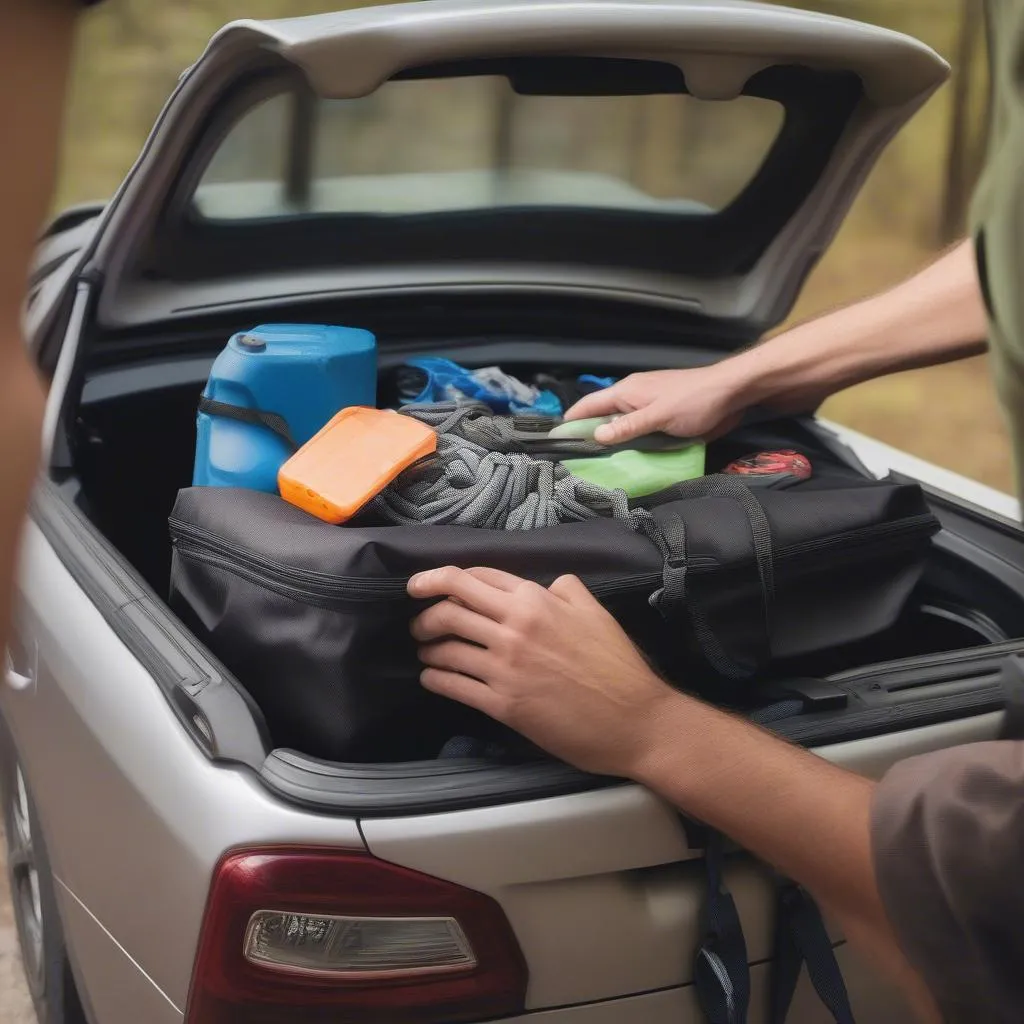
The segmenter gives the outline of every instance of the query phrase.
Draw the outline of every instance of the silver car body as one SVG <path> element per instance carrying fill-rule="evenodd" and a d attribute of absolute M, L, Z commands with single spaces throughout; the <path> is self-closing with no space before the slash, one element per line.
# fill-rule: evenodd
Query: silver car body
<path fill-rule="evenodd" d="M 85 582 L 37 520 L 25 532 L 16 635 L 0 698 L 49 848 L 67 944 L 84 1001 L 95 1024 L 172 1024 L 182 1021 L 213 868 L 225 850 L 259 844 L 317 844 L 360 850 L 494 896 L 507 914 L 530 967 L 526 1019 L 541 1024 L 699 1023 L 689 952 L 696 944 L 704 875 L 673 810 L 637 785 L 437 813 L 362 817 L 305 810 L 274 795 L 255 771 L 203 749 L 201 715 L 190 732 L 147 667 L 110 627 L 111 608 L 141 629 L 158 613 L 151 594 L 120 581 Z M 566 3 L 443 1 L 274 23 L 241 22 L 219 33 L 201 61 L 184 76 L 133 172 L 71 259 L 48 279 L 28 321 L 37 338 L 54 329 L 59 297 L 77 291 L 56 360 L 46 422 L 47 452 L 54 456 L 64 401 L 89 327 L 171 323 L 203 303 L 272 308 L 266 287 L 239 279 L 180 292 L 134 279 L 129 270 L 197 125 L 241 68 L 270 54 L 295 64 L 324 96 L 362 95 L 408 63 L 513 49 L 679 55 L 698 89 L 709 97 L 732 95 L 755 68 L 783 59 L 854 68 L 863 74 L 877 108 L 844 144 L 807 204 L 748 275 L 728 281 L 703 282 L 650 275 L 518 266 L 405 266 L 280 280 L 280 294 L 359 291 L 385 295 L 407 289 L 609 291 L 635 302 L 747 319 L 764 327 L 784 316 L 808 269 L 807 252 L 825 248 L 878 152 L 946 76 L 944 63 L 917 42 L 875 28 L 779 8 L 708 2 L 570 0 Z M 822 748 L 821 755 L 876 777 L 903 756 L 994 736 L 999 716 L 992 714 Z M 836 434 L 880 477 L 894 469 L 1005 519 L 1020 512 L 1013 499 L 836 427 Z M 771 889 L 767 872 L 751 861 L 735 863 L 728 878 L 744 918 L 756 1006 L 761 1006 L 771 939 Z M 859 1016 L 879 1024 L 907 1020 L 899 1000 L 842 946 L 839 954 Z M 188 688 L 201 656 L 167 645 L 167 669 Z M 804 981 L 790 1019 L 805 1024 L 828 1020 Z"/>

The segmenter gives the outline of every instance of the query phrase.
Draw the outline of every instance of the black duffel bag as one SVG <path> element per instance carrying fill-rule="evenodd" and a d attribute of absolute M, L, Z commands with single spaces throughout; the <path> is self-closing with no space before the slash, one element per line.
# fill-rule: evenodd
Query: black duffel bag
<path fill-rule="evenodd" d="M 171 606 L 246 687 L 263 710 L 276 744 L 332 760 L 389 760 L 430 756 L 447 737 L 466 729 L 469 712 L 424 691 L 418 684 L 419 667 L 407 624 L 418 608 L 404 590 L 411 574 L 442 565 L 493 566 L 545 584 L 564 574 L 578 575 L 668 678 L 731 689 L 756 686 L 756 677 L 774 662 L 870 637 L 894 624 L 923 569 L 930 538 L 939 528 L 917 486 L 870 482 L 831 489 L 752 491 L 731 477 L 709 475 L 647 501 L 646 529 L 604 518 L 528 531 L 507 531 L 449 526 L 330 526 L 269 494 L 240 490 L 191 487 L 180 492 L 170 522 L 174 547 Z"/>

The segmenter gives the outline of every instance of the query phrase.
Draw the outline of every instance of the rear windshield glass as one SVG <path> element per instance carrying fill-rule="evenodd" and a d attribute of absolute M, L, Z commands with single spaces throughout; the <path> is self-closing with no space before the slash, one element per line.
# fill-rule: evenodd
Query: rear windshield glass
<path fill-rule="evenodd" d="M 179 177 L 182 191 L 165 205 L 163 221 L 142 258 L 142 272 L 151 279 L 193 280 L 328 267 L 386 267 L 435 264 L 595 267 L 712 279 L 747 273 L 791 219 L 817 184 L 864 93 L 854 73 L 780 64 L 755 71 L 733 98 L 710 100 L 691 96 L 682 70 L 670 62 L 607 57 L 529 56 L 460 61 L 404 70 L 364 98 L 319 100 L 291 67 L 271 67 L 243 80 L 197 136 L 193 161 Z"/>
<path fill-rule="evenodd" d="M 232 221 L 323 214 L 407 215 L 516 207 L 579 207 L 709 215 L 727 208 L 754 178 L 782 129 L 786 109 L 777 100 L 746 95 L 723 101 L 700 100 L 682 91 L 635 95 L 522 94 L 505 76 L 491 74 L 389 81 L 369 97 L 343 100 L 320 100 L 294 92 L 280 93 L 252 108 L 227 135 L 204 174 L 195 196 L 196 211 L 206 221 Z"/>

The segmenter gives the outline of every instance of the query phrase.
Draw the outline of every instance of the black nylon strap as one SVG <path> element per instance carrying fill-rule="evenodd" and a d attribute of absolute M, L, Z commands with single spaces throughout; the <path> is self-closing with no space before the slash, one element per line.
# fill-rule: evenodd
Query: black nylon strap
<path fill-rule="evenodd" d="M 735 477 L 723 474 L 714 474 L 684 482 L 633 503 L 649 508 L 675 501 L 704 497 L 729 497 L 738 501 L 750 522 L 756 562 L 765 597 L 767 615 L 769 604 L 774 597 L 774 565 L 770 524 L 758 498 L 752 489 Z"/>
<path fill-rule="evenodd" d="M 661 551 L 663 559 L 662 580 L 662 588 L 652 596 L 651 603 L 666 618 L 677 616 L 686 612 L 686 588 L 687 566 L 686 533 L 684 520 L 679 515 L 673 515 L 663 522 L 658 523 L 659 535 L 656 539 L 661 543 Z"/>
<path fill-rule="evenodd" d="M 837 1024 L 855 1024 L 845 984 L 826 928 L 817 905 L 807 892 L 796 884 L 786 881 L 779 885 L 775 932 L 775 946 L 769 982 L 769 1003 L 768 1024 L 785 1024 L 802 966 L 806 963 L 809 977 L 819 997 Z"/>
<path fill-rule="evenodd" d="M 278 414 L 257 409 L 244 407 L 218 401 L 202 396 L 199 402 L 199 412 L 232 419 L 241 422 L 266 428 L 272 432 L 287 444 L 292 452 L 298 451 L 298 446 L 293 437 L 286 420 Z"/>
<path fill-rule="evenodd" d="M 708 662 L 717 672 L 726 677 L 744 678 L 749 672 L 730 657 L 719 641 L 702 610 L 695 601 L 688 600 L 687 589 L 688 562 L 686 540 L 686 524 L 680 515 L 672 515 L 661 521 L 648 516 L 643 522 L 649 536 L 658 546 L 663 559 L 662 586 L 650 596 L 649 602 L 667 621 L 678 620 L 683 616 L 689 617 L 695 639 Z"/>
<path fill-rule="evenodd" d="M 633 504 L 642 507 L 653 508 L 673 501 L 707 497 L 729 497 L 739 503 L 748 520 L 761 590 L 764 628 L 761 638 L 763 649 L 759 659 L 762 664 L 770 660 L 775 589 L 773 544 L 770 525 L 763 508 L 752 490 L 736 478 L 720 474 L 681 483 Z M 658 542 L 665 560 L 662 588 L 652 596 L 651 603 L 666 619 L 676 615 L 685 605 L 693 624 L 696 638 L 709 662 L 720 674 L 736 678 L 745 678 L 755 667 L 739 665 L 726 652 L 700 608 L 692 600 L 687 602 L 684 586 L 687 554 L 685 524 L 678 515 L 663 521 L 655 520 L 661 532 Z"/>
<path fill-rule="evenodd" d="M 721 834 L 705 829 L 706 894 L 702 915 L 702 940 L 694 956 L 694 987 L 707 1024 L 747 1024 L 751 986 L 748 955 L 739 914 L 722 876 L 723 852 Z M 807 892 L 796 884 L 785 880 L 778 886 L 774 949 L 769 982 L 769 1002 L 767 1024 L 785 1024 L 802 967 L 805 963 L 814 989 L 836 1024 L 855 1024 L 848 994 L 820 910 Z"/>
<path fill-rule="evenodd" d="M 702 1011 L 709 1024 L 746 1024 L 750 998 L 750 977 L 748 956 L 741 923 L 735 903 L 722 878 L 722 837 L 717 833 L 709 830 L 704 860 L 707 876 L 707 885 L 703 914 L 703 939 L 696 951 L 694 961 L 694 985 Z"/>

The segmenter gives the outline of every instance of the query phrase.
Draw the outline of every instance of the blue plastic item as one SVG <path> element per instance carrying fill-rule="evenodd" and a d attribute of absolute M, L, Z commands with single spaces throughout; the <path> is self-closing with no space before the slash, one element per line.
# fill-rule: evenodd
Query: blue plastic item
<path fill-rule="evenodd" d="M 600 390 L 606 389 L 617 383 L 618 378 L 612 377 L 601 377 L 590 374 L 583 374 L 578 377 L 578 383 L 583 384 L 591 385 Z"/>
<path fill-rule="evenodd" d="M 306 324 L 269 324 L 233 336 L 214 363 L 203 397 L 226 406 L 258 411 L 280 417 L 297 446 L 303 445 L 343 407 L 376 405 L 376 338 L 368 331 L 344 327 Z M 200 411 L 197 422 L 197 446 L 193 480 L 195 486 L 227 486 L 276 493 L 278 469 L 293 452 L 288 441 L 268 425 L 240 420 L 226 408 L 221 415 Z"/>
<path fill-rule="evenodd" d="M 486 404 L 497 414 L 514 414 L 531 413 L 559 417 L 563 411 L 560 400 L 552 392 L 531 386 L 505 373 L 498 366 L 472 370 L 445 358 L 430 356 L 410 359 L 405 366 L 421 371 L 422 381 L 416 385 L 414 390 L 401 396 L 401 404 L 406 405 L 472 400 Z"/>

